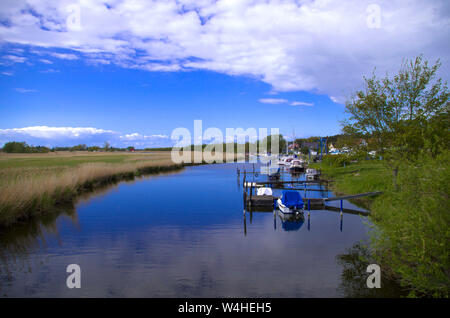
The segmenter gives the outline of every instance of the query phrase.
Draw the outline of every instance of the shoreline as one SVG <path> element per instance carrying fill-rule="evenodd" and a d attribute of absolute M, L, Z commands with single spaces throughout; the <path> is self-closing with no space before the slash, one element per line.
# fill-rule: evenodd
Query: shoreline
<path fill-rule="evenodd" d="M 8 228 L 20 223 L 25 223 L 44 214 L 55 212 L 65 205 L 74 203 L 80 196 L 93 192 L 96 190 L 116 184 L 123 181 L 130 181 L 134 180 L 138 177 L 151 175 L 155 175 L 161 173 L 181 170 L 189 166 L 198 165 L 200 164 L 173 164 L 171 165 L 164 165 L 141 167 L 131 171 L 125 172 L 119 172 L 88 180 L 83 183 L 74 185 L 73 188 L 68 187 L 63 189 L 59 189 L 51 193 L 46 193 L 42 198 L 36 197 L 32 198 L 25 208 L 18 211 L 18 208 L 14 207 L 2 206 L 0 210 L 3 215 L 0 218 L 0 228 Z M 4 218 L 7 213 L 9 215 Z M 16 216 L 11 216 L 13 214 Z"/>
<path fill-rule="evenodd" d="M 23 157 L 27 160 L 24 165 L 14 157 L 6 159 L 12 164 L 0 170 L 0 176 L 3 180 L 0 186 L 0 228 L 7 228 L 19 223 L 23 223 L 51 212 L 55 212 L 63 206 L 74 203 L 81 195 L 93 192 L 98 189 L 123 181 L 131 181 L 138 177 L 173 171 L 181 170 L 185 167 L 215 163 L 203 159 L 201 163 L 189 162 L 173 163 L 169 154 L 156 153 L 149 156 L 140 154 L 132 155 L 117 154 L 117 156 L 106 154 L 101 158 L 101 153 L 86 157 L 84 154 L 64 154 L 55 158 L 56 162 L 47 159 L 53 160 L 55 156 L 17 156 Z M 86 161 L 77 162 L 82 158 Z M 236 155 L 234 161 L 239 160 Z"/>

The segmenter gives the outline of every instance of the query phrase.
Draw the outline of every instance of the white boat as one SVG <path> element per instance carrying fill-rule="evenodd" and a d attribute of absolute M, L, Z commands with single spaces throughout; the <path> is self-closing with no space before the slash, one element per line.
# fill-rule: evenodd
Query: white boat
<path fill-rule="evenodd" d="M 292 164 L 290 163 L 296 158 L 290 157 L 289 157 L 284 160 L 284 164 L 287 168 L 288 167 Z"/>
<path fill-rule="evenodd" d="M 296 213 L 302 212 L 303 210 L 304 204 L 300 194 L 298 191 L 290 190 L 284 190 L 281 197 L 277 200 L 277 206 L 280 211 L 287 214 Z"/>
<path fill-rule="evenodd" d="M 276 166 L 261 166 L 260 168 L 260 172 L 261 174 L 265 174 L 269 176 L 270 177 L 278 177 L 280 174 L 280 168 Z"/>
<path fill-rule="evenodd" d="M 305 175 L 307 180 L 314 180 L 319 178 L 320 174 L 320 172 L 315 169 L 309 168 L 307 169 L 306 170 Z"/>
<path fill-rule="evenodd" d="M 279 165 L 285 165 L 285 158 L 280 158 L 277 163 Z"/>
<path fill-rule="evenodd" d="M 262 187 L 257 189 L 257 196 L 271 196 L 272 194 L 272 189 L 267 187 Z"/>
<path fill-rule="evenodd" d="M 289 171 L 294 172 L 300 172 L 304 170 L 304 167 L 302 161 L 299 159 L 295 159 L 291 161 L 291 165 L 289 167 Z"/>

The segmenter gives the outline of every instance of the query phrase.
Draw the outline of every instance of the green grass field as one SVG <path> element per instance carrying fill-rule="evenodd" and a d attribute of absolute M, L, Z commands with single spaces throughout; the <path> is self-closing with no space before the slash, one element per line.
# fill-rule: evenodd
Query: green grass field
<path fill-rule="evenodd" d="M 311 165 L 321 169 L 322 173 L 328 178 L 334 180 L 335 190 L 340 193 L 351 194 L 355 194 L 374 191 L 387 191 L 391 190 L 393 186 L 392 179 L 392 173 L 380 160 L 365 160 L 353 163 L 342 167 L 328 166 L 324 164 L 317 164 Z"/>
<path fill-rule="evenodd" d="M 0 170 L 8 168 L 39 167 L 74 167 L 84 163 L 100 162 L 101 163 L 123 163 L 127 161 L 142 160 L 157 160 L 170 158 L 170 153 L 157 153 L 153 154 L 143 153 L 100 153 L 78 152 L 56 152 L 58 153 L 40 154 L 0 154 Z"/>

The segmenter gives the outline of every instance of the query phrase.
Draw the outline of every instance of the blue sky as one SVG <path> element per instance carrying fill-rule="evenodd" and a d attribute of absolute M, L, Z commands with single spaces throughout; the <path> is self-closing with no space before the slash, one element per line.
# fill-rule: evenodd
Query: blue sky
<path fill-rule="evenodd" d="M 251 127 L 279 128 L 283 134 L 301 136 L 337 134 L 340 130 L 338 120 L 343 118 L 343 105 L 334 103 L 328 96 L 312 94 L 307 92 L 289 92 L 273 94 L 270 86 L 255 78 L 240 76 L 232 76 L 210 71 L 150 72 L 144 70 L 126 69 L 111 65 L 87 65 L 82 61 L 73 61 L 49 59 L 53 64 L 45 64 L 33 63 L 34 57 L 24 53 L 24 57 L 34 65 L 16 63 L 12 67 L 2 68 L 2 72 L 13 72 L 14 76 L 2 75 L 0 88 L 1 108 L 0 128 L 5 129 L 36 126 L 67 127 L 93 127 L 106 130 L 111 130 L 124 134 L 138 133 L 144 135 L 160 135 L 169 136 L 175 127 L 185 127 L 192 130 L 194 120 L 202 119 L 204 128 L 216 127 L 224 131 L 228 127 L 234 128 L 241 127 L 245 129 Z M 169 140 L 158 140 L 164 146 Z M 300 101 L 306 105 L 290 105 Z"/>
<path fill-rule="evenodd" d="M 368 75 L 375 66 L 379 72 L 395 72 L 404 58 L 411 58 L 422 53 L 430 60 L 442 58 L 444 77 L 448 75 L 448 6 L 446 2 L 411 1 L 407 7 L 402 1 L 381 1 L 374 9 L 369 1 L 330 2 L 326 1 L 141 1 L 122 0 L 82 2 L 33 0 L 29 1 L 3 1 L 0 8 L 0 144 L 13 140 L 51 146 L 84 143 L 102 145 L 105 140 L 116 146 L 134 145 L 140 147 L 171 145 L 170 135 L 174 128 L 183 127 L 193 130 L 194 119 L 203 120 L 203 128 L 216 127 L 225 132 L 225 128 L 279 128 L 283 135 L 300 137 L 333 135 L 340 132 L 339 121 L 345 118 L 343 102 L 361 85 L 363 75 Z M 427 40 L 420 43 L 410 41 L 417 36 Z"/>

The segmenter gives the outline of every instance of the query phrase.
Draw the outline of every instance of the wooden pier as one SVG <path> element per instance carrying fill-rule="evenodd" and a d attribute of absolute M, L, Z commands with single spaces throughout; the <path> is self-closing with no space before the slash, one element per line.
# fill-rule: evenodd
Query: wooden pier
<path fill-rule="evenodd" d="M 346 209 L 343 208 L 343 200 L 346 200 L 356 198 L 381 194 L 382 192 L 376 191 L 378 192 L 371 192 L 337 197 L 325 198 L 303 198 L 305 209 L 312 210 L 322 209 L 326 208 L 332 210 L 337 210 L 345 212 Z M 249 196 L 244 193 L 244 204 L 248 207 L 264 207 L 269 208 L 275 206 L 275 201 L 279 198 L 272 195 L 255 195 Z M 330 202 L 332 201 L 341 201 L 341 208 L 335 207 L 326 206 L 325 202 Z M 363 214 L 363 212 L 359 212 L 357 213 Z"/>
<path fill-rule="evenodd" d="M 255 195 L 256 196 L 247 196 L 246 201 L 246 205 L 249 207 L 273 207 L 275 206 L 275 202 L 278 198 L 278 197 L 270 195 L 259 196 Z M 306 208 L 308 205 L 308 201 L 311 208 L 312 209 L 321 209 L 325 207 L 325 206 L 324 202 L 322 198 L 303 198 L 303 201 Z"/>
<path fill-rule="evenodd" d="M 253 171 L 247 173 L 244 169 L 243 176 L 243 192 L 244 214 L 246 209 L 253 211 L 270 211 L 275 208 L 278 197 L 271 195 L 256 195 L 257 188 L 265 187 L 269 187 L 273 189 L 286 189 L 300 191 L 305 191 L 305 197 L 307 192 L 318 191 L 316 192 L 327 191 L 327 189 L 314 189 L 308 188 L 307 185 L 325 185 L 327 188 L 329 183 L 333 182 L 333 180 L 324 180 L 320 179 L 316 180 L 295 180 L 285 181 L 279 180 L 255 181 L 255 172 L 253 166 Z M 381 194 L 383 192 L 375 191 L 376 192 L 371 192 L 327 198 L 303 198 L 304 206 L 304 210 L 323 210 L 340 211 L 342 217 L 342 213 L 360 214 L 367 215 L 367 212 L 343 208 L 343 201 L 368 196 L 373 196 Z M 340 207 L 335 207 L 327 206 L 325 202 L 340 201 Z M 251 175 L 252 179 L 251 182 L 247 180 L 247 174 Z M 238 168 L 237 173 L 239 178 L 241 172 Z M 292 186 L 287 188 L 284 186 L 288 186 Z"/>

